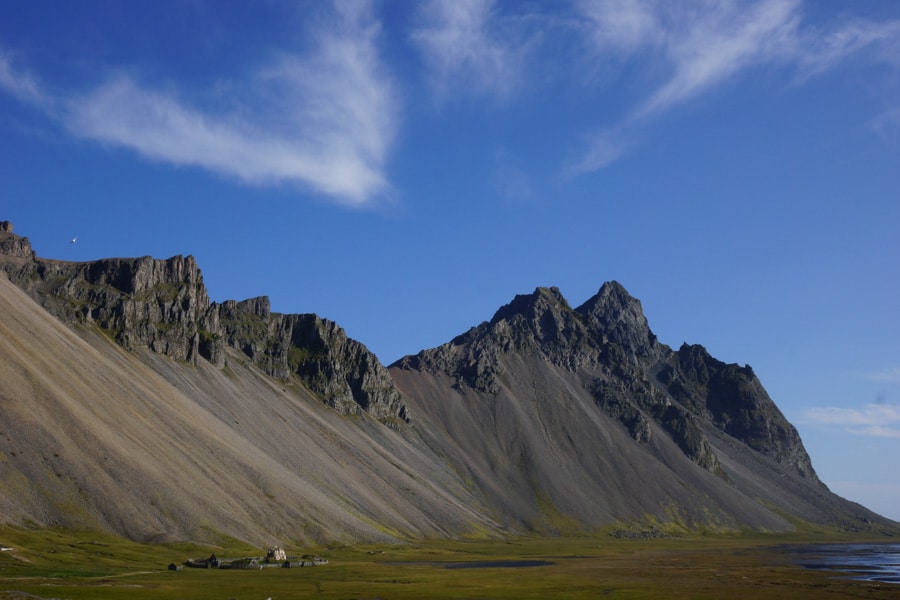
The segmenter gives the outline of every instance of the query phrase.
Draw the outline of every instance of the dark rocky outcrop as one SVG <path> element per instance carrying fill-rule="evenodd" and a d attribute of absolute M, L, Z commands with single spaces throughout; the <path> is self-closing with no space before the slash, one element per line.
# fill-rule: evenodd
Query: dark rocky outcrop
<path fill-rule="evenodd" d="M 128 259 L 108 259 L 79 263 L 34 259 L 0 264 L 6 271 L 11 281 L 29 293 L 49 311 L 68 324 L 83 323 L 96 325 L 127 349 L 143 346 L 178 360 L 194 362 L 199 358 L 200 332 L 206 330 L 210 316 L 210 302 L 198 267 L 193 257 L 175 256 L 164 261 L 147 257 Z"/>
<path fill-rule="evenodd" d="M 615 347 L 625 352 L 625 356 L 615 358 L 612 362 L 619 364 L 626 362 L 640 362 L 644 364 L 658 359 L 669 349 L 659 343 L 650 329 L 642 308 L 640 301 L 630 296 L 623 286 L 617 282 L 613 281 L 603 285 L 595 296 L 589 299 L 576 310 L 582 322 L 593 338 L 610 348 Z"/>
<path fill-rule="evenodd" d="M 557 288 L 539 288 L 531 295 L 517 295 L 511 303 L 499 309 L 490 321 L 473 328 L 444 345 L 434 349 L 422 351 L 418 355 L 405 357 L 396 363 L 400 368 L 440 371 L 452 376 L 456 386 L 469 386 L 483 392 L 497 393 L 496 377 L 504 370 L 499 360 L 502 355 L 517 354 L 537 356 L 554 364 L 573 369 L 596 358 L 600 349 L 587 334 L 578 314 L 571 309 Z"/>
<path fill-rule="evenodd" d="M 13 233 L 13 224 L 8 221 L 0 221 L 0 255 L 16 259 L 35 259 L 35 254 L 27 237 L 22 237 L 18 236 Z"/>
<path fill-rule="evenodd" d="M 719 429 L 803 477 L 818 480 L 796 430 L 787 420 L 771 399 L 750 367 L 724 363 L 713 358 L 702 346 L 684 344 L 658 373 L 658 379 L 675 400 L 699 416 L 710 421 Z"/>
<path fill-rule="evenodd" d="M 241 351 L 270 376 L 285 380 L 295 375 L 326 403 L 342 414 L 366 413 L 387 424 L 409 421 L 406 408 L 386 369 L 364 345 L 349 338 L 338 325 L 312 314 L 284 315 L 270 312 L 269 301 L 265 297 L 238 302 L 210 303 L 200 269 L 192 256 L 177 256 L 162 260 L 150 257 L 105 259 L 87 262 L 67 262 L 36 258 L 27 239 L 14 234 L 11 222 L 0 223 L 0 268 L 6 271 L 10 280 L 30 294 L 51 313 L 70 325 L 83 324 L 98 327 L 126 349 L 145 347 L 176 360 L 195 364 L 202 359 L 223 367 L 226 345 Z"/>
<path fill-rule="evenodd" d="M 349 338 L 337 324 L 312 314 L 295 314 L 287 315 L 271 312 L 268 297 L 259 297 L 241 302 L 229 301 L 214 307 L 220 326 L 217 335 L 225 344 L 244 353 L 269 375 L 284 380 L 295 374 L 313 391 L 321 396 L 326 404 L 343 414 L 357 414 L 363 411 L 387 424 L 409 421 L 407 410 L 387 371 L 374 355 L 360 343 Z"/>

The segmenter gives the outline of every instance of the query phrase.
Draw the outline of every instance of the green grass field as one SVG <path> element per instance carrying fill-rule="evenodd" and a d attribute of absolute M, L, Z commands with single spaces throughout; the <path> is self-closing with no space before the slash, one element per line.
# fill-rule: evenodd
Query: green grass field
<path fill-rule="evenodd" d="M 323 548 L 285 548 L 290 556 L 314 552 L 330 560 L 326 566 L 248 571 L 187 569 L 169 572 L 166 565 L 215 553 L 220 557 L 263 555 L 264 550 L 224 539 L 219 546 L 139 544 L 112 537 L 88 533 L 43 529 L 1 528 L 0 544 L 15 549 L 0 553 L 0 599 L 88 599 L 281 600 L 299 598 L 344 599 L 411 599 L 434 598 L 472 599 L 581 598 L 789 598 L 900 598 L 900 585 L 838 579 L 834 573 L 806 570 L 794 564 L 785 546 L 823 542 L 862 541 L 849 535 L 811 532 L 791 535 L 687 535 L 676 538 L 628 540 L 607 536 L 458 541 L 432 540 L 385 546 L 366 545 Z M 554 564 L 532 567 L 446 568 L 445 563 L 507 561 L 546 561 Z"/>

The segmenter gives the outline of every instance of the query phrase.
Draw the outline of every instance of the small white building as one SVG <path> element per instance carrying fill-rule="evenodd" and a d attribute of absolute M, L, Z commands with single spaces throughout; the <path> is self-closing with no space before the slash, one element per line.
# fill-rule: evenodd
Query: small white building
<path fill-rule="evenodd" d="M 287 560 L 287 556 L 285 551 L 280 547 L 276 546 L 267 550 L 267 558 L 276 561 L 283 561 Z"/>

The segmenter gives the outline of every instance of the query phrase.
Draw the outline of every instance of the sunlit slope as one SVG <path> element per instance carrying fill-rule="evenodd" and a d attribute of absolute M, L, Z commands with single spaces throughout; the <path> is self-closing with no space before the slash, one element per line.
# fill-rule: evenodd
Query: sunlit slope
<path fill-rule="evenodd" d="M 454 533 L 489 525 L 458 479 L 434 456 L 421 450 L 413 432 L 402 435 L 364 415 L 350 418 L 335 413 L 297 383 L 279 383 L 256 370 L 236 353 L 229 353 L 226 367 L 185 364 L 146 350 L 129 353 L 95 331 L 80 328 L 81 336 L 47 313 L 0 273 L 0 509 L 5 522 L 97 528 L 124 534 L 134 539 L 203 538 L 221 533 L 263 543 L 276 539 L 332 539 Z"/>

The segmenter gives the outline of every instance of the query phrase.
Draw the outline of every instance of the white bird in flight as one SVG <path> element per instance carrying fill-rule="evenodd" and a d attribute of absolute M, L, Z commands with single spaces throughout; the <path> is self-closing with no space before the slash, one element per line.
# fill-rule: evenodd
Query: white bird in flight
<path fill-rule="evenodd" d="M 77 239 L 79 238 L 75 237 L 71 239 L 70 244 L 77 244 Z"/>

